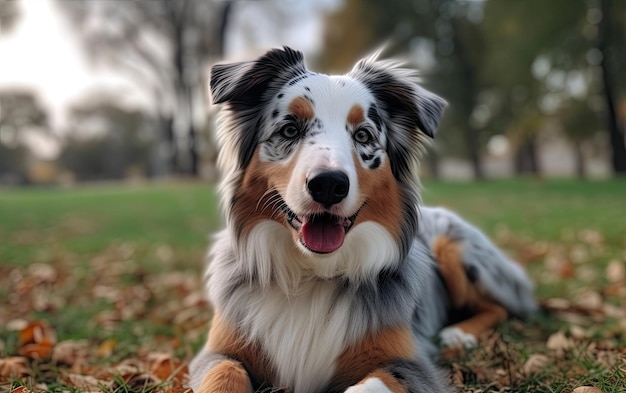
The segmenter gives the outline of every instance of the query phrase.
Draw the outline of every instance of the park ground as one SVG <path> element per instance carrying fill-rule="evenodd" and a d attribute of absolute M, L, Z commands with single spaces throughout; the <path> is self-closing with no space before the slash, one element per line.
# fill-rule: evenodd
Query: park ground
<path fill-rule="evenodd" d="M 214 185 L 198 183 L 166 183 L 137 185 L 93 185 L 64 190 L 40 188 L 0 191 L 0 391 L 31 392 L 185 392 L 186 364 L 202 344 L 211 315 L 202 293 L 203 257 L 212 232 L 221 226 Z M 464 392 L 582 392 L 583 385 L 596 388 L 587 392 L 626 392 L 626 180 L 587 181 L 526 179 L 472 183 L 424 182 L 423 202 L 452 208 L 488 233 L 496 243 L 526 268 L 535 282 L 542 311 L 527 321 L 511 320 L 483 339 L 478 349 L 465 353 L 445 353 L 440 364 L 450 372 L 451 381 Z"/>

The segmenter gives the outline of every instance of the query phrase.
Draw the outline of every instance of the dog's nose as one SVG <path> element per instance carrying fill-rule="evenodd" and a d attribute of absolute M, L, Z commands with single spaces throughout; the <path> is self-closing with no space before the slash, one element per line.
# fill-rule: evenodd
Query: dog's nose
<path fill-rule="evenodd" d="M 317 174 L 313 177 L 307 180 L 307 187 L 310 194 L 314 200 L 328 208 L 333 205 L 342 201 L 348 194 L 350 185 L 348 176 L 344 173 L 340 171 L 325 171 Z"/>

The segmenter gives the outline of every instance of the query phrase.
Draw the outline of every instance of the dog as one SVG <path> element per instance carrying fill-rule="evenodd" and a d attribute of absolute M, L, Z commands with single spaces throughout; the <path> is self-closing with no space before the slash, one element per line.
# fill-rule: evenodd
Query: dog
<path fill-rule="evenodd" d="M 190 385 L 195 392 L 252 392 L 266 389 L 297 393 L 340 392 L 452 392 L 444 374 L 435 366 L 436 348 L 433 338 L 448 346 L 475 346 L 480 334 L 511 314 L 524 317 L 535 308 L 531 283 L 524 271 L 500 252 L 482 233 L 446 209 L 421 207 L 417 166 L 422 149 L 435 132 L 447 102 L 420 86 L 417 73 L 392 60 L 379 60 L 379 53 L 363 59 L 345 76 L 329 76 L 308 71 L 301 52 L 286 47 L 272 50 L 254 61 L 214 65 L 209 82 L 213 103 L 222 105 L 217 135 L 220 148 L 218 163 L 223 175 L 219 190 L 227 228 L 217 234 L 208 257 L 206 289 L 214 313 L 207 343 L 190 363 Z"/>

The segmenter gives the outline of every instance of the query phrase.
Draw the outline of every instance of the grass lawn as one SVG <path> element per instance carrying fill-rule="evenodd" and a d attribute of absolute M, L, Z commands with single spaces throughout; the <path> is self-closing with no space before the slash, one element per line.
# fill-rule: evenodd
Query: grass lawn
<path fill-rule="evenodd" d="M 67 190 L 44 189 L 0 190 L 0 391 L 25 386 L 31 391 L 81 392 L 86 391 L 127 392 L 159 391 L 182 392 L 184 366 L 203 342 L 210 313 L 201 291 L 203 260 L 210 233 L 221 226 L 213 185 L 197 183 L 166 183 L 135 186 L 109 185 L 83 187 Z M 497 244 L 527 267 L 537 285 L 537 294 L 546 310 L 527 322 L 509 321 L 483 340 L 481 348 L 466 354 L 448 354 L 442 362 L 464 391 L 569 392 L 581 385 L 597 386 L 603 392 L 626 392 L 626 180 L 587 182 L 568 180 L 510 180 L 479 183 L 452 183 L 424 182 L 423 202 L 452 208 L 487 232 Z"/>

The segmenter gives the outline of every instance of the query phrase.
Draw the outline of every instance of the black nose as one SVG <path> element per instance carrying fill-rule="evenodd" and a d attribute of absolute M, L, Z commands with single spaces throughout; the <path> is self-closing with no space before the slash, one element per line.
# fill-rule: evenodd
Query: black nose
<path fill-rule="evenodd" d="M 307 180 L 307 187 L 310 194 L 315 201 L 322 204 L 327 208 L 343 200 L 348 195 L 350 183 L 348 178 L 345 173 L 338 171 L 324 171 Z"/>

